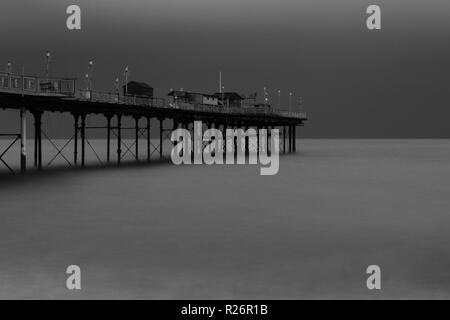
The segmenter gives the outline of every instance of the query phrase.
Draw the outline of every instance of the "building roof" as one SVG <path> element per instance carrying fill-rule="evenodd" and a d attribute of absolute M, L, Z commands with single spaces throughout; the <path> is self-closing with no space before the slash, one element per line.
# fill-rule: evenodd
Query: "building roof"
<path fill-rule="evenodd" d="M 176 90 L 172 90 L 166 95 L 171 96 L 186 96 L 188 92 L 186 91 Z"/>
<path fill-rule="evenodd" d="M 224 92 L 220 93 L 215 93 L 215 96 L 219 98 L 220 99 L 227 99 L 232 101 L 235 100 L 241 100 L 243 99 L 241 95 L 235 92 Z"/>
<path fill-rule="evenodd" d="M 142 82 L 133 81 L 129 81 L 128 84 L 128 86 L 134 86 L 132 85 L 147 89 L 153 89 L 153 87 L 152 87 L 146 83 Z M 123 85 L 124 89 L 126 85 Z"/>

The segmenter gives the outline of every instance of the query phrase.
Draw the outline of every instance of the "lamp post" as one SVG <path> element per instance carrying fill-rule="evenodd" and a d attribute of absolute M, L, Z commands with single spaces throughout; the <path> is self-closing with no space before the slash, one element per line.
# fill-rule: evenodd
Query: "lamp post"
<path fill-rule="evenodd" d="M 302 110 L 303 97 L 302 99 L 301 95 L 298 100 L 299 110 L 300 113 Z"/>
<path fill-rule="evenodd" d="M 264 103 L 267 107 L 268 103 L 268 96 L 267 91 L 265 86 L 264 89 Z"/>
<path fill-rule="evenodd" d="M 115 89 L 117 97 L 117 102 L 119 102 L 120 94 L 119 88 L 120 84 L 119 82 L 119 78 L 117 77 L 115 80 Z"/>
<path fill-rule="evenodd" d="M 89 74 L 85 74 L 86 84 L 86 97 L 89 99 L 91 99 L 91 93 L 89 87 L 90 86 L 89 83 Z"/>
<path fill-rule="evenodd" d="M 10 74 L 11 72 L 12 66 L 12 62 L 10 61 L 8 61 L 7 66 L 7 73 Z"/>
<path fill-rule="evenodd" d="M 117 94 L 119 94 L 119 78 L 116 78 L 115 81 L 115 89 Z"/>
<path fill-rule="evenodd" d="M 224 105 L 224 93 L 225 87 L 223 86 L 221 86 L 222 101 L 223 107 Z"/>
<path fill-rule="evenodd" d="M 46 54 L 46 76 L 48 79 L 49 75 L 49 68 L 51 55 L 50 51 L 47 51 Z"/>
<path fill-rule="evenodd" d="M 92 91 L 93 87 L 92 89 L 92 75 L 93 65 L 93 61 L 91 60 L 89 61 L 88 74 L 88 86 L 89 86 L 88 90 L 91 91 Z"/>
<path fill-rule="evenodd" d="M 127 97 L 128 93 L 128 76 L 129 70 L 128 66 L 126 66 L 125 71 L 125 94 Z"/>
<path fill-rule="evenodd" d="M 291 111 L 292 105 L 292 98 L 293 94 L 291 91 L 289 94 L 289 111 Z"/>
<path fill-rule="evenodd" d="M 277 105 L 277 109 L 280 110 L 280 106 L 281 94 L 281 90 L 278 90 L 278 96 Z"/>

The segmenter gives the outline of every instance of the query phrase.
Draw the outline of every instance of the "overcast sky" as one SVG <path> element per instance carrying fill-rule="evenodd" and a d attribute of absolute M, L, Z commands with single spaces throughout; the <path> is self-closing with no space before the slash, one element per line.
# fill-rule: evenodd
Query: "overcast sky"
<path fill-rule="evenodd" d="M 311 119 L 300 133 L 308 137 L 450 137 L 450 18 L 450 2 L 446 0 L 401 0 L 377 1 L 343 0 L 80 0 L 76 1 L 56 0 L 2 0 L 0 11 L 0 62 L 3 66 L 11 59 L 18 72 L 24 65 L 26 74 L 43 74 L 45 69 L 44 54 L 47 49 L 52 52 L 52 75 L 84 77 L 89 59 L 94 59 L 94 90 L 113 90 L 115 76 L 122 76 L 125 65 L 130 67 L 132 79 L 147 82 L 154 87 L 158 96 L 166 94 L 170 88 L 214 92 L 218 90 L 218 70 L 222 71 L 226 90 L 248 93 L 255 92 L 262 98 L 264 86 L 268 87 L 272 104 L 277 105 L 276 91 L 281 88 L 283 105 L 287 107 L 289 90 L 304 98 L 303 108 Z M 71 4 L 78 4 L 82 10 L 82 30 L 75 32 L 66 30 L 66 7 Z M 382 10 L 382 31 L 369 31 L 366 27 L 366 7 L 371 4 L 379 4 Z"/>

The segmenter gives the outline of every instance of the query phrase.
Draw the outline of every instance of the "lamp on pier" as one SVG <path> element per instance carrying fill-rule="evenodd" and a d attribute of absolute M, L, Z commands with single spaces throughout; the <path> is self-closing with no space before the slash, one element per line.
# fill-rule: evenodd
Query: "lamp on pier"
<path fill-rule="evenodd" d="M 277 108 L 279 111 L 280 107 L 281 94 L 281 90 L 278 90 L 278 95 Z"/>
<path fill-rule="evenodd" d="M 268 94 L 265 86 L 264 89 L 264 101 L 265 105 L 268 105 Z"/>
<path fill-rule="evenodd" d="M 292 98 L 293 94 L 291 91 L 289 94 L 289 111 L 291 111 L 292 105 Z"/>
<path fill-rule="evenodd" d="M 127 97 L 128 93 L 128 78 L 129 68 L 130 67 L 126 66 L 125 71 L 125 94 Z"/>
<path fill-rule="evenodd" d="M 48 51 L 46 53 L 46 76 L 48 79 L 49 75 L 49 67 L 50 63 L 51 53 L 52 52 Z"/>
<path fill-rule="evenodd" d="M 118 95 L 119 93 L 119 78 L 116 78 L 115 81 L 115 90 Z"/>
<path fill-rule="evenodd" d="M 92 76 L 93 64 L 93 60 L 91 60 L 89 61 L 88 76 L 88 90 L 92 91 Z"/>

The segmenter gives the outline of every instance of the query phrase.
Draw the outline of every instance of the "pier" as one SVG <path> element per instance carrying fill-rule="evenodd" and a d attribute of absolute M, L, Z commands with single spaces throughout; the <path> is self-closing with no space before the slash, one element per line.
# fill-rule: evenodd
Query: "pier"
<path fill-rule="evenodd" d="M 112 162 L 111 153 L 117 152 L 116 163 L 120 164 L 125 154 L 131 153 L 136 161 L 150 161 L 155 153 L 158 158 L 163 158 L 163 142 L 171 137 L 171 132 L 178 128 L 192 129 L 195 121 L 202 121 L 209 128 L 215 128 L 224 131 L 228 128 L 254 129 L 280 129 L 280 151 L 284 153 L 296 152 L 296 127 L 301 127 L 307 119 L 306 114 L 301 112 L 275 111 L 270 108 L 252 107 L 239 107 L 222 104 L 213 106 L 200 103 L 170 103 L 168 99 L 125 94 L 101 92 L 77 89 L 77 80 L 72 78 L 56 78 L 27 76 L 8 73 L 0 73 L 0 113 L 4 110 L 17 110 L 17 120 L 20 125 L 20 132 L 6 132 L 0 127 L 0 137 L 8 141 L 6 148 L 0 151 L 0 162 L 9 172 L 16 172 L 4 158 L 7 153 L 15 150 L 14 146 L 20 144 L 20 172 L 26 173 L 28 151 L 26 147 L 27 135 L 27 117 L 32 117 L 34 125 L 34 147 L 32 151 L 35 169 L 43 169 L 43 159 L 42 139 L 48 139 L 57 152 L 55 157 L 62 156 L 69 167 L 86 166 L 87 132 L 93 130 L 101 130 L 105 133 L 106 163 Z M 70 114 L 73 119 L 73 135 L 63 147 L 57 147 L 43 129 L 43 117 L 45 113 L 59 114 L 63 113 Z M 100 115 L 104 117 L 104 126 L 88 126 L 86 120 L 93 115 Z M 124 130 L 133 130 L 135 142 L 130 147 L 124 144 L 122 136 Z M 159 136 L 151 137 L 151 119 L 157 119 L 159 126 Z M 73 158 L 63 156 L 62 150 L 69 144 L 73 144 Z M 134 126 L 126 127 L 121 124 L 126 117 L 133 119 Z M 146 141 L 145 157 L 139 149 L 141 139 Z M 116 146 L 111 144 L 116 139 Z M 156 138 L 158 143 L 151 142 Z M 53 158 L 47 165 L 52 164 Z"/>

